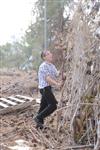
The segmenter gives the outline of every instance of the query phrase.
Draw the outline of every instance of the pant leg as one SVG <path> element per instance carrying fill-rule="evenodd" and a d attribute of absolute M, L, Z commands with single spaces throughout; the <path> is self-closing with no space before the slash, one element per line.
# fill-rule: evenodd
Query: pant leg
<path fill-rule="evenodd" d="M 45 88 L 45 89 L 42 93 L 42 95 L 46 101 L 48 105 L 47 106 L 44 110 L 37 115 L 37 118 L 42 119 L 43 119 L 48 116 L 52 113 L 57 109 L 57 102 L 55 98 L 55 97 L 52 92 L 51 87 L 49 87 Z"/>
<path fill-rule="evenodd" d="M 44 97 L 42 95 L 40 106 L 38 113 L 38 114 L 44 110 L 48 105 Z"/>
<path fill-rule="evenodd" d="M 42 112 L 48 105 L 46 100 L 44 96 L 43 97 L 41 90 L 40 92 L 42 96 L 41 99 L 40 107 L 38 111 L 38 114 Z M 41 118 L 40 121 L 43 125 L 44 123 L 44 118 Z"/>

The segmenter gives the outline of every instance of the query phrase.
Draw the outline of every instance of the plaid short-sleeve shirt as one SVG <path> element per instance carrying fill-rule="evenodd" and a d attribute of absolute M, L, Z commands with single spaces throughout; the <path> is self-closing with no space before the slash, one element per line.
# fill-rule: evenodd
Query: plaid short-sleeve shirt
<path fill-rule="evenodd" d="M 57 70 L 55 66 L 56 65 L 51 64 L 53 63 L 44 62 L 40 65 L 38 73 L 39 89 L 41 89 L 50 85 L 48 83 L 46 80 L 46 76 L 50 75 L 49 76 L 53 79 L 56 79 L 57 75 Z"/>

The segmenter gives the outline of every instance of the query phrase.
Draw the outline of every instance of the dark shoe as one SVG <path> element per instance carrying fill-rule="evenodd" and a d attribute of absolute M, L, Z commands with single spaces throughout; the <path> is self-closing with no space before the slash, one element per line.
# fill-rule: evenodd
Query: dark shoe
<path fill-rule="evenodd" d="M 36 128 L 44 129 L 43 128 L 43 124 L 36 116 L 34 119 L 37 125 L 36 124 Z"/>
<path fill-rule="evenodd" d="M 37 124 L 36 127 L 37 129 L 41 129 L 41 131 L 44 127 L 43 124 Z"/>

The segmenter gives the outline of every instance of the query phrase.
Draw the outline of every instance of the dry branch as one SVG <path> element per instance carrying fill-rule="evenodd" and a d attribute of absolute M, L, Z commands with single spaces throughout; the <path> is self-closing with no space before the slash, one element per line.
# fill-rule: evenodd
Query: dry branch
<path fill-rule="evenodd" d="M 100 146 L 100 120 L 98 123 L 97 136 L 97 142 L 95 146 L 94 150 L 99 150 Z"/>
<path fill-rule="evenodd" d="M 92 148 L 94 148 L 94 145 L 93 144 L 89 145 L 85 145 L 75 146 L 70 146 L 62 149 L 65 150 L 71 150 L 69 149 L 73 150 L 71 149 L 77 149 L 75 150 L 79 149 Z"/>

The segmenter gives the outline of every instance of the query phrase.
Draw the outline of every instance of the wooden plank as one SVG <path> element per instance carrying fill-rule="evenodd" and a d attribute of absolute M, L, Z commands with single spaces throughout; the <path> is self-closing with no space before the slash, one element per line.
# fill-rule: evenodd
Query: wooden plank
<path fill-rule="evenodd" d="M 1 100 L 8 103 L 12 105 L 16 105 L 16 103 L 4 98 L 0 98 L 0 100 Z"/>
<path fill-rule="evenodd" d="M 22 103 L 26 101 L 13 97 L 11 96 L 7 98 L 9 98 L 9 99 L 17 101 Z"/>
<path fill-rule="evenodd" d="M 7 108 L 9 106 L 5 104 L 1 102 L 0 101 L 0 106 L 5 107 L 3 108 Z"/>
<path fill-rule="evenodd" d="M 5 113 L 13 112 L 18 110 L 23 109 L 32 105 L 33 104 L 33 100 L 35 100 L 31 97 L 24 96 L 22 95 L 17 95 L 20 97 L 17 98 L 16 94 L 14 97 L 12 96 L 5 98 L 0 98 L 1 99 L 0 106 L 1 107 L 0 111 L 0 115 L 7 114 Z M 10 105 L 8 102 L 16 104 L 17 105 Z M 19 100 L 19 104 L 18 102 Z M 8 104 L 5 104 L 6 103 Z"/>
<path fill-rule="evenodd" d="M 33 98 L 21 95 L 16 95 L 16 97 L 21 98 L 28 99 L 32 101 L 33 99 Z"/>
<path fill-rule="evenodd" d="M 17 105 L 8 107 L 6 108 L 1 109 L 0 112 L 1 115 L 11 112 L 18 111 L 16 110 L 21 110 L 28 107 L 32 105 L 32 101 L 28 101 L 30 102 L 21 103 Z"/>

